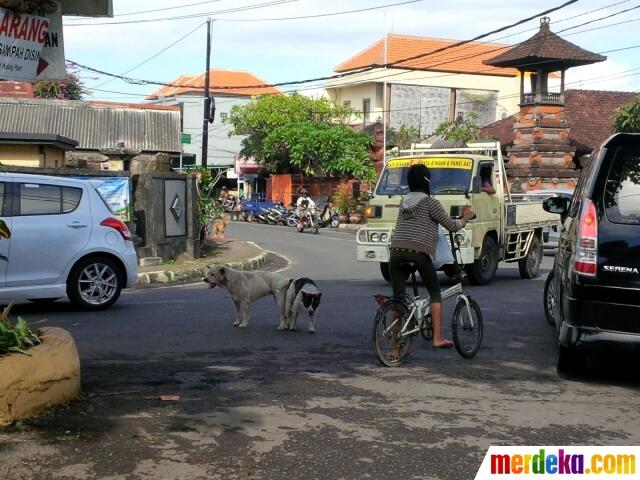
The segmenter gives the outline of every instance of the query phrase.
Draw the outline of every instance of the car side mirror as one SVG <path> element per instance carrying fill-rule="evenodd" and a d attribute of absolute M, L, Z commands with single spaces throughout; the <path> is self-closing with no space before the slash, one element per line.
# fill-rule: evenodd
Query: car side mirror
<path fill-rule="evenodd" d="M 480 176 L 474 176 L 472 180 L 472 188 L 471 193 L 476 194 L 481 193 L 482 189 L 482 184 Z"/>
<path fill-rule="evenodd" d="M 567 197 L 561 196 L 557 196 L 555 197 L 549 197 L 543 201 L 543 209 L 548 212 L 554 214 L 558 214 L 562 217 L 565 217 L 568 213 L 571 200 Z"/>

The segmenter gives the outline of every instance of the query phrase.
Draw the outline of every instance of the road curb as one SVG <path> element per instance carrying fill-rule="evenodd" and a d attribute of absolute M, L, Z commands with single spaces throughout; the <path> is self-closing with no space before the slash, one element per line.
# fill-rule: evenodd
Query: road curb
<path fill-rule="evenodd" d="M 152 272 L 138 273 L 137 277 L 136 288 L 139 288 L 151 285 L 165 285 L 183 283 L 192 283 L 200 281 L 208 271 L 208 266 L 204 265 L 200 267 L 182 271 L 162 270 Z M 268 252 L 264 251 L 259 255 L 244 260 L 228 262 L 216 262 L 216 264 L 224 265 L 238 270 L 245 271 L 257 270 L 265 264 Z"/>

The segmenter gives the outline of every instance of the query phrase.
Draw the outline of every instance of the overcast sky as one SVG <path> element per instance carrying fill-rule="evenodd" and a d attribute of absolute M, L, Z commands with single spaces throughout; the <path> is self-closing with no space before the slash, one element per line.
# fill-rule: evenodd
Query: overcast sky
<path fill-rule="evenodd" d="M 203 0 L 114 0 L 114 19 L 87 19 L 65 18 L 65 44 L 67 58 L 105 71 L 121 74 L 154 55 L 203 23 L 206 17 L 156 22 L 106 25 L 111 22 L 170 17 L 211 12 L 214 21 L 212 67 L 250 70 L 270 83 L 311 78 L 330 74 L 337 65 L 383 36 L 385 29 L 394 33 L 456 39 L 467 39 L 561 4 L 565 0 L 540 0 L 536 2 L 493 0 L 428 0 L 372 11 L 316 18 L 279 21 L 245 21 L 251 19 L 261 19 L 322 14 L 399 3 L 404 0 L 297 0 L 238 12 L 218 13 L 225 10 L 287 0 L 219 0 L 189 7 L 134 15 L 127 13 L 201 3 Z M 566 39 L 594 52 L 601 52 L 640 45 L 640 9 L 636 1 L 604 0 L 582 0 L 550 15 L 552 31 L 557 31 L 634 7 L 631 11 L 561 33 Z M 575 82 L 570 87 L 633 91 L 640 89 L 640 47 L 618 52 L 606 53 L 608 61 L 600 64 L 572 69 L 567 82 Z M 204 71 L 206 30 L 202 27 L 160 56 L 127 74 L 135 78 L 171 81 L 183 73 L 195 74 Z M 138 101 L 155 88 L 150 86 L 135 86 L 116 79 L 104 84 L 110 78 L 83 71 L 85 86 L 126 93 L 93 92 L 94 98 L 122 101 Z M 513 44 L 526 39 L 535 32 L 517 33 L 539 26 L 539 20 L 533 21 L 487 39 Z M 608 6 L 604 9 L 574 18 L 568 18 Z M 628 22 L 621 25 L 599 28 L 619 22 Z"/>

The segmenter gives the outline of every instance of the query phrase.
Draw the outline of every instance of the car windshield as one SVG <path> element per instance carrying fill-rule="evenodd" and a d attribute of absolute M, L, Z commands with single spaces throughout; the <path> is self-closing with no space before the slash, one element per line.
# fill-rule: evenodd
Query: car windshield
<path fill-rule="evenodd" d="M 431 170 L 431 195 L 464 194 L 469 190 L 473 165 L 473 160 L 468 158 L 420 158 L 418 159 L 398 159 L 389 161 L 381 176 L 376 192 L 379 195 L 403 195 L 408 193 L 407 175 L 410 166 L 416 164 L 424 164 Z"/>

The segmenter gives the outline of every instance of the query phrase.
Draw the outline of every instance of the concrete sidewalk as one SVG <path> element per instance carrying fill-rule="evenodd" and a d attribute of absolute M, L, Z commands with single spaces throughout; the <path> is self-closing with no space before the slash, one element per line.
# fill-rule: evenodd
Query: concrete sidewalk
<path fill-rule="evenodd" d="M 179 260 L 174 263 L 166 263 L 161 265 L 138 267 L 138 275 L 137 288 L 156 284 L 191 283 L 200 281 L 208 269 L 206 265 L 223 264 L 239 270 L 257 270 L 265 263 L 267 252 L 254 243 L 230 238 L 213 243 L 208 241 L 204 249 L 205 256 L 197 259 Z"/>

